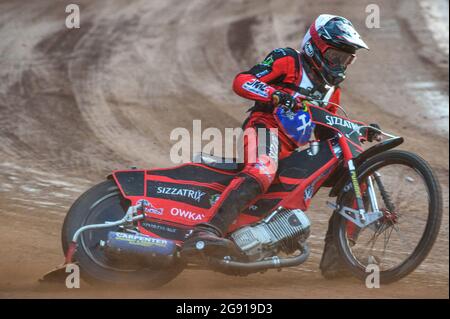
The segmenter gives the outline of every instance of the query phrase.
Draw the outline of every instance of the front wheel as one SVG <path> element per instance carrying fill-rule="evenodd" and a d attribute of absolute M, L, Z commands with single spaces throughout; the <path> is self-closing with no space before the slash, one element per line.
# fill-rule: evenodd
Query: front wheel
<path fill-rule="evenodd" d="M 99 245 L 100 240 L 106 240 L 109 231 L 119 231 L 118 227 L 104 229 L 88 230 L 79 237 L 77 250 L 74 257 L 75 261 L 79 264 L 81 277 L 91 283 L 122 285 L 129 285 L 142 288 L 155 288 L 164 285 L 178 275 L 183 269 L 183 265 L 175 263 L 172 267 L 156 269 L 145 268 L 128 265 L 118 264 L 108 258 Z M 93 187 L 80 196 L 70 209 L 65 218 L 62 231 L 62 243 L 65 255 L 75 232 L 84 225 L 104 223 L 106 221 L 114 221 L 123 218 L 129 205 L 120 192 L 114 181 L 108 180 Z"/>
<path fill-rule="evenodd" d="M 376 265 L 380 272 L 380 283 L 390 283 L 399 280 L 409 274 L 421 264 L 431 250 L 439 231 L 442 217 L 442 196 L 440 186 L 430 166 L 421 157 L 409 152 L 397 150 L 393 150 L 376 155 L 369 159 L 358 168 L 358 178 L 363 192 L 366 188 L 370 176 L 372 180 L 379 210 L 384 213 L 382 218 L 365 228 L 361 229 L 337 213 L 333 231 L 339 253 L 345 264 L 353 274 L 363 280 L 369 274 L 365 271 L 369 265 Z M 355 196 L 350 186 L 350 190 L 342 191 L 337 201 L 340 206 L 355 207 Z M 363 197 L 367 209 L 373 210 L 366 190 Z"/>

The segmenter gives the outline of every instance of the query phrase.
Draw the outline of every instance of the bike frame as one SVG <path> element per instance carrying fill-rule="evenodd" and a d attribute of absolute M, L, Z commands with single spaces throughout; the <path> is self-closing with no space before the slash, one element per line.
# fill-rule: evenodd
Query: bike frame
<path fill-rule="evenodd" d="M 288 209 L 300 209 L 306 212 L 312 199 L 319 189 L 335 175 L 346 175 L 345 180 L 349 180 L 356 199 L 356 207 L 342 207 L 332 206 L 344 217 L 359 227 L 366 227 L 384 215 L 379 210 L 371 177 L 367 180 L 364 191 L 368 193 L 372 210 L 366 213 L 357 174 L 355 161 L 364 158 L 365 152 L 359 144 L 360 128 L 366 125 L 361 122 L 353 121 L 330 112 L 320 107 L 311 107 L 309 111 L 316 124 L 325 126 L 335 132 L 335 137 L 320 141 L 319 154 L 315 156 L 308 155 L 308 150 L 294 152 L 291 156 L 280 161 L 276 182 L 265 194 L 258 196 L 230 227 L 228 232 L 232 232 L 238 228 L 260 221 L 270 213 L 281 207 Z M 191 163 L 171 168 L 146 170 L 137 170 L 115 171 L 112 175 L 123 196 L 131 202 L 131 206 L 137 206 L 141 200 L 151 205 L 143 209 L 148 210 L 143 221 L 138 221 L 138 227 L 139 231 L 150 236 L 164 238 L 168 233 L 152 231 L 159 225 L 179 230 L 182 234 L 176 238 L 168 238 L 182 242 L 184 237 L 197 223 L 209 221 L 212 217 L 209 207 L 199 207 L 186 202 L 182 203 L 149 193 L 152 183 L 172 183 L 176 180 L 180 188 L 187 187 L 192 187 L 220 194 L 235 176 L 236 172 L 220 170 L 205 164 Z M 213 177 L 208 182 L 195 180 L 195 176 L 206 171 L 210 172 Z M 183 207 L 184 217 L 173 213 L 174 205 Z M 368 154 L 373 155 L 389 147 L 383 145 L 375 150 L 369 149 Z M 152 229 L 146 228 L 144 222 L 158 224 Z M 341 182 L 335 179 L 330 186 Z M 190 177 L 185 176 L 186 172 L 190 172 Z M 394 147 L 399 143 L 394 143 Z"/>

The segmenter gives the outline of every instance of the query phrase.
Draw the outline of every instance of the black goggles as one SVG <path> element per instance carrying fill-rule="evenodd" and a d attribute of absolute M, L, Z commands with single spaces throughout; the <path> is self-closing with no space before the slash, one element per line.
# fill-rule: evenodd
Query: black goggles
<path fill-rule="evenodd" d="M 343 67 L 345 68 L 356 60 L 356 55 L 354 54 L 332 48 L 328 48 L 324 53 L 324 57 L 328 63 L 332 66 L 337 67 Z"/>

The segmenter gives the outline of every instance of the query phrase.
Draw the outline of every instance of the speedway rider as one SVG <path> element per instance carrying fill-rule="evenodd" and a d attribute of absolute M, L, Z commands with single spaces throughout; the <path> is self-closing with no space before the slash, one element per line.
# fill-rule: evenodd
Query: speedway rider
<path fill-rule="evenodd" d="M 300 52 L 291 48 L 279 48 L 272 51 L 264 60 L 245 72 L 240 73 L 234 78 L 233 89 L 238 95 L 255 101 L 255 105 L 250 109 L 251 113 L 244 123 L 243 128 L 264 128 L 268 129 L 279 127 L 273 115 L 274 107 L 281 105 L 293 111 L 300 105 L 300 96 L 306 96 L 339 104 L 341 91 L 338 85 L 344 80 L 347 67 L 355 61 L 357 49 L 369 49 L 348 19 L 338 16 L 323 14 L 316 19 L 307 32 L 303 40 Z M 249 148 L 249 143 L 244 143 L 246 153 L 255 152 L 259 154 L 254 162 L 245 160 L 245 167 L 222 193 L 219 200 L 211 209 L 213 218 L 207 223 L 198 224 L 183 246 L 183 253 L 187 254 L 194 253 L 197 242 L 202 241 L 212 250 L 235 246 L 232 242 L 224 237 L 230 225 L 255 197 L 267 190 L 274 179 L 277 168 L 278 160 L 287 156 L 299 146 L 279 129 L 276 137 L 267 129 L 266 133 L 264 151 Z M 327 277 L 337 274 L 341 269 L 330 231 L 330 224 L 325 241 L 325 247 L 321 263 L 322 273 Z M 323 106 L 333 113 L 337 111 L 336 105 L 324 102 Z M 278 148 L 278 152 L 269 151 Z"/>

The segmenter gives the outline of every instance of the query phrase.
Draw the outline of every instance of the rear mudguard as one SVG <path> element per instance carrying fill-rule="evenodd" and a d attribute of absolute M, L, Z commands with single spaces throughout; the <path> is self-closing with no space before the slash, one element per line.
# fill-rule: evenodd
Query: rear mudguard
<path fill-rule="evenodd" d="M 396 147 L 403 143 L 404 139 L 401 137 L 396 137 L 381 142 L 371 147 L 363 152 L 358 156 L 354 160 L 355 167 L 359 167 L 363 163 L 370 158 L 376 155 Z M 336 197 L 339 193 L 350 180 L 349 174 L 346 172 L 346 168 L 344 168 L 342 164 L 338 172 L 336 172 L 335 176 L 341 176 L 334 184 L 329 194 L 330 197 Z"/>
<path fill-rule="evenodd" d="M 126 198 L 134 196 L 145 196 L 145 170 L 141 170 L 131 169 L 132 170 L 115 171 L 106 178 L 113 179 L 116 183 L 122 195 Z"/>

